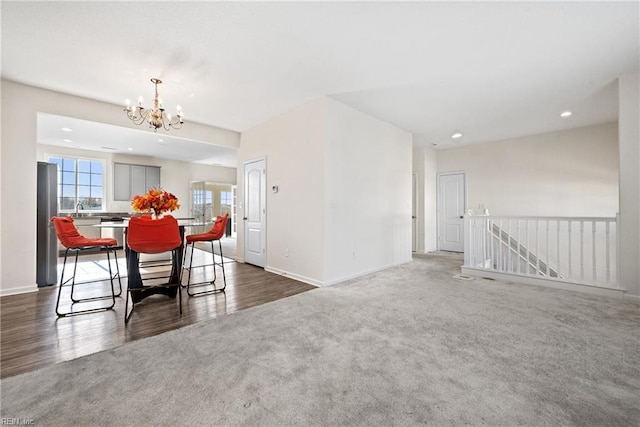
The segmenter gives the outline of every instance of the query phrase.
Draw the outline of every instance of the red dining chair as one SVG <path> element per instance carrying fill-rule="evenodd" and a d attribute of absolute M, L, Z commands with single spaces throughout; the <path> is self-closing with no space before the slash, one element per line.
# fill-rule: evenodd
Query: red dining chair
<path fill-rule="evenodd" d="M 186 235 L 185 258 L 186 261 L 186 250 L 191 244 L 191 254 L 188 266 L 183 266 L 188 272 L 187 284 L 186 285 L 188 296 L 194 296 L 208 294 L 225 291 L 226 285 L 226 278 L 224 266 L 224 261 L 221 243 L 221 239 L 224 235 L 228 218 L 228 214 L 222 216 L 218 216 L 214 222 L 212 228 L 206 233 Z M 210 242 L 211 246 L 212 264 L 193 266 L 193 255 L 196 242 Z M 205 268 L 209 266 L 213 266 L 213 279 L 210 281 L 206 281 L 191 283 L 191 271 L 196 268 Z M 216 266 L 221 266 L 223 277 L 223 285 L 220 289 L 215 287 L 215 282 L 217 278 L 216 270 Z M 190 292 L 191 287 L 207 286 L 205 285 L 214 285 L 213 289 L 206 290 L 198 292 Z M 216 262 L 214 248 L 214 241 L 218 242 L 220 254 L 220 262 Z"/>
<path fill-rule="evenodd" d="M 60 242 L 65 248 L 64 258 L 56 305 L 56 314 L 60 317 L 79 314 L 88 313 L 112 309 L 115 305 L 115 297 L 120 296 L 122 292 L 122 288 L 116 250 L 117 242 L 115 238 L 88 238 L 80 234 L 75 226 L 73 218 L 68 217 L 52 217 L 51 222 L 55 229 L 57 237 Z M 78 259 L 78 255 L 82 252 L 96 249 L 106 252 L 111 290 L 110 295 L 101 295 L 85 298 L 76 298 L 74 295 L 75 285 L 98 282 L 105 279 L 97 279 L 76 283 L 76 276 Z M 76 311 L 61 312 L 59 307 L 62 290 L 62 288 L 70 282 L 72 307 L 77 303 L 88 303 L 88 302 L 111 298 L 111 305 Z M 72 277 L 64 281 L 65 270 L 67 259 L 70 251 L 75 252 L 75 259 Z M 114 275 L 112 269 L 110 255 L 113 251 L 116 269 L 116 274 Z M 119 287 L 119 291 L 116 295 L 113 282 L 116 277 L 118 279 Z"/>
<path fill-rule="evenodd" d="M 179 310 L 182 315 L 182 300 L 180 280 L 180 270 L 179 263 L 182 247 L 182 239 L 177 221 L 171 214 L 159 219 L 151 220 L 139 217 L 130 217 L 127 233 L 127 244 L 130 256 L 128 256 L 129 264 L 127 294 L 125 306 L 125 324 L 128 322 L 137 302 L 142 299 L 133 294 L 142 292 L 163 293 L 167 295 L 176 296 L 167 290 L 174 287 L 179 297 Z M 153 279 L 167 278 L 166 276 L 145 278 L 148 284 L 145 284 L 139 270 L 139 254 L 156 254 L 172 251 L 172 273 L 168 276 L 169 282 L 149 284 Z M 132 298 L 132 311 L 128 314 L 128 305 L 130 293 Z"/>

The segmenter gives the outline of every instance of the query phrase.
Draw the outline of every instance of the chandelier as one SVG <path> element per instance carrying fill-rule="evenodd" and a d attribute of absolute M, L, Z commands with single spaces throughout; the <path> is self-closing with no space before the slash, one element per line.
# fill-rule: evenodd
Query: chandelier
<path fill-rule="evenodd" d="M 132 106 L 129 99 L 126 100 L 126 108 L 124 109 L 129 119 L 133 121 L 137 126 L 147 122 L 150 128 L 153 128 L 155 133 L 161 127 L 166 130 L 175 129 L 180 129 L 183 124 L 183 113 L 179 105 L 176 107 L 177 113 L 175 118 L 172 118 L 170 114 L 166 113 L 161 100 L 158 96 L 158 86 L 163 81 L 157 78 L 152 78 L 151 81 L 155 86 L 155 96 L 153 102 L 153 108 L 146 109 L 142 107 L 143 98 L 139 97 L 138 102 L 138 106 Z"/>

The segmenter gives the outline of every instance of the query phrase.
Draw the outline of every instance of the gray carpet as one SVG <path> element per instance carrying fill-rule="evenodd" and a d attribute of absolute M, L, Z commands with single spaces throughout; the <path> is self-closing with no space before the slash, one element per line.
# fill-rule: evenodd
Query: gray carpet
<path fill-rule="evenodd" d="M 106 351 L 1 381 L 3 417 L 31 418 L 36 425 L 64 426 L 79 425 L 266 425 L 524 425 L 637 426 L 640 419 L 640 304 L 587 295 L 480 279 L 465 281 L 452 279 L 460 260 L 444 256 L 423 256 L 408 264 L 336 286 L 322 288 Z"/>

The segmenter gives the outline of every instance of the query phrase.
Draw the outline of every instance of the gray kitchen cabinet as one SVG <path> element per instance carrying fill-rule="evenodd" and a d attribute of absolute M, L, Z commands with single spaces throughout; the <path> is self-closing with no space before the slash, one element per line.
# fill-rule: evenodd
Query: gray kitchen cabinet
<path fill-rule="evenodd" d="M 154 186 L 147 186 L 146 177 L 146 166 L 141 166 L 131 165 L 131 195 L 130 199 L 135 195 L 141 195 L 147 192 L 147 190 Z"/>
<path fill-rule="evenodd" d="M 159 187 L 160 185 L 160 168 L 158 167 L 146 167 L 145 171 L 145 175 L 146 181 L 148 188 Z"/>
<path fill-rule="evenodd" d="M 146 193 L 149 189 L 160 186 L 160 167 L 153 166 L 137 165 L 118 163 L 114 163 L 114 201 L 130 201 L 136 195 L 140 195 Z"/>
<path fill-rule="evenodd" d="M 120 164 L 116 163 L 114 166 L 114 200 L 120 201 L 121 200 L 131 200 L 131 170 L 130 165 L 124 164 Z"/>

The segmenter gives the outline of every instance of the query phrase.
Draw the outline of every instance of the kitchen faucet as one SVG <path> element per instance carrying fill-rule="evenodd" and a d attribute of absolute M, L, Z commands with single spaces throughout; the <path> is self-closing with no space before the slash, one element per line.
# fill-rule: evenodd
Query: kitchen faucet
<path fill-rule="evenodd" d="M 84 204 L 83 206 L 82 202 L 78 202 L 76 205 L 76 216 L 79 212 L 80 207 L 83 211 L 84 209 Z"/>

